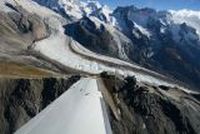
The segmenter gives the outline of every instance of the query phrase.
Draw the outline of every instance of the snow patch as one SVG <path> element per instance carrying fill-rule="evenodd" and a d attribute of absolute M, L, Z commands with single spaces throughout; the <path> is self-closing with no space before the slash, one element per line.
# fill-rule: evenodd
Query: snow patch
<path fill-rule="evenodd" d="M 135 27 L 136 28 L 143 34 L 149 38 L 151 37 L 151 33 L 145 28 L 140 25 L 136 24 L 138 23 L 133 22 Z"/>

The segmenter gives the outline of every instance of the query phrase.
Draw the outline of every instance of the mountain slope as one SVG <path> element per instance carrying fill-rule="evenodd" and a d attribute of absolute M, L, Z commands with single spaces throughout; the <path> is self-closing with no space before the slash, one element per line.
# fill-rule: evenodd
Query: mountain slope
<path fill-rule="evenodd" d="M 31 1 L 21 1 L 17 4 L 23 6 L 27 3 L 31 3 L 31 7 L 24 7 L 25 9 L 29 9 L 29 11 L 34 13 L 41 12 L 45 13 L 40 15 L 43 17 L 48 25 L 49 30 L 51 33 L 50 37 L 43 40 L 39 40 L 35 42 L 29 47 L 31 51 L 38 53 L 42 53 L 43 57 L 47 57 L 57 62 L 56 64 L 63 65 L 68 68 L 75 68 L 80 71 L 90 73 L 97 73 L 108 70 L 114 72 L 118 70 L 124 74 L 131 73 L 129 72 L 123 72 L 122 69 L 111 68 L 106 65 L 99 64 L 98 61 L 91 61 L 75 54 L 69 50 L 69 46 L 77 41 L 83 45 L 91 50 L 102 54 L 119 58 L 128 61 L 132 63 L 135 62 L 146 67 L 148 67 L 153 70 L 158 71 L 164 74 L 168 74 L 179 80 L 183 81 L 184 85 L 188 85 L 196 89 L 198 85 L 199 76 L 198 71 L 199 62 L 196 63 L 199 52 L 199 48 L 193 45 L 188 45 L 184 44 L 185 47 L 182 47 L 173 40 L 172 36 L 163 35 L 170 39 L 164 40 L 153 40 L 140 33 L 142 38 L 138 40 L 132 33 L 129 37 L 129 32 L 124 32 L 110 24 L 106 24 L 106 23 L 93 16 L 84 17 L 77 22 L 79 23 L 73 21 L 68 18 L 63 18 L 52 11 L 44 9 L 35 3 Z M 124 13 L 126 18 L 127 11 L 134 12 L 137 16 L 137 12 L 146 13 L 147 18 L 152 16 L 156 20 L 160 16 L 165 18 L 168 14 L 159 12 L 159 13 L 151 9 L 138 9 L 132 6 L 127 8 L 119 8 L 114 12 Z M 158 23 L 152 23 L 152 19 L 145 19 L 149 21 L 140 24 L 140 27 L 137 23 L 136 28 L 138 30 L 142 30 L 146 29 L 141 25 L 154 24 Z M 192 30 L 188 26 L 183 24 L 184 25 L 180 25 L 182 31 L 188 30 Z M 128 20 L 125 24 L 128 26 L 129 18 L 135 19 L 134 17 L 129 17 L 121 20 Z M 146 76 L 142 77 L 136 72 L 132 73 L 137 75 L 145 80 Z M 68 36 L 72 36 L 76 41 L 70 39 Z M 83 38 L 84 39 L 78 38 L 80 33 Z M 194 52 L 192 54 L 188 51 L 189 49 Z M 135 29 L 135 25 L 130 25 L 134 29 Z M 65 29 L 67 36 L 63 33 Z M 58 40 L 61 42 L 56 46 Z M 79 32 L 81 29 L 84 33 Z M 171 28 L 171 24 L 167 27 Z M 68 53 L 63 52 L 68 50 Z M 150 29 L 152 33 L 153 29 Z M 157 39 L 157 36 L 153 37 Z M 166 43 L 162 45 L 160 43 Z M 78 66 L 77 63 L 81 63 Z M 119 18 L 116 17 L 118 21 Z M 162 22 L 159 20 L 160 24 Z M 156 16 L 153 14 L 157 14 Z M 151 43 L 155 43 L 154 45 Z"/>
<path fill-rule="evenodd" d="M 190 84 L 198 89 L 200 80 L 199 77 L 200 66 L 198 58 L 200 54 L 200 37 L 197 32 L 195 28 L 190 25 L 191 21 L 184 21 L 177 23 L 174 22 L 175 18 L 179 18 L 179 16 L 175 16 L 175 12 L 173 15 L 169 12 L 156 12 L 155 10 L 146 8 L 140 9 L 132 6 L 130 7 L 118 8 L 113 13 L 119 22 L 119 26 L 122 32 L 126 35 L 132 40 L 133 44 L 133 52 L 132 52 L 134 56 L 130 55 L 128 57 L 134 61 L 146 67 L 162 72 L 169 74 L 182 81 Z M 143 29 L 141 30 L 137 28 L 139 24 Z M 195 18 L 199 19 L 197 16 Z"/>
<path fill-rule="evenodd" d="M 132 6 L 128 7 L 120 7 L 115 10 L 112 15 L 116 21 L 114 26 L 110 23 L 93 16 L 84 17 L 77 22 L 72 24 L 66 25 L 66 33 L 71 36 L 77 41 L 85 47 L 97 53 L 114 57 L 131 62 L 132 63 L 136 63 L 142 66 L 158 72 L 164 74 L 179 80 L 198 90 L 200 78 L 199 72 L 200 64 L 199 60 L 200 52 L 200 43 L 199 36 L 195 28 L 191 26 L 189 22 L 182 23 L 178 23 L 174 21 L 175 15 L 169 12 L 158 12 L 152 9 L 147 8 L 141 9 Z"/>
<path fill-rule="evenodd" d="M 199 106 L 198 99 L 192 99 L 193 95 L 186 94 L 180 90 L 175 88 L 171 88 L 164 86 L 160 86 L 158 87 L 144 83 L 137 82 L 134 77 L 129 77 L 122 79 L 119 77 L 111 76 L 103 74 L 103 79 L 105 84 L 112 96 L 112 97 L 117 104 L 116 104 L 120 114 L 118 119 L 110 108 L 110 115 L 111 125 L 114 134 L 130 134 L 134 133 L 141 134 L 176 134 L 182 133 L 191 134 L 198 134 L 200 127 L 194 124 L 200 124 L 199 115 Z M 115 77 L 115 79 L 111 78 Z"/>
<path fill-rule="evenodd" d="M 166 12 L 159 12 L 148 8 L 140 9 L 133 6 L 127 7 L 120 7 L 113 12 L 106 7 L 94 1 L 84 2 L 66 0 L 52 1 L 48 0 L 44 1 L 20 0 L 16 2 L 11 1 L 3 1 L 0 11 L 2 13 L 0 37 L 4 41 L 0 43 L 0 60 L 6 63 L 4 68 L 8 70 L 2 73 L 0 83 L 1 90 L 0 95 L 1 102 L 0 115 L 0 119 L 2 123 L 0 127 L 0 132 L 7 134 L 12 133 L 29 120 L 30 122 L 16 132 L 31 130 L 33 132 L 39 133 L 38 130 L 48 132 L 72 131 L 89 133 L 94 130 L 89 124 L 94 125 L 100 132 L 105 133 L 110 122 L 112 133 L 116 134 L 143 133 L 161 133 L 173 134 L 184 133 L 189 134 L 191 133 L 198 134 L 200 121 L 199 118 L 199 93 L 193 90 L 198 90 L 199 76 L 199 45 L 198 34 L 194 28 L 185 23 L 181 24 L 175 23 L 172 17 L 172 13 Z M 87 123 L 80 123 L 80 117 L 85 121 L 88 116 L 93 118 Z M 54 127 L 48 122 L 53 119 L 57 122 Z M 106 107 L 99 104 L 100 99 L 106 103 Z M 47 106 L 46 112 L 37 113 Z M 60 98 L 48 106 L 47 105 L 56 99 L 61 94 Z M 77 74 L 79 76 L 74 79 L 68 78 Z M 21 75 L 17 75 L 21 70 L 26 72 Z M 33 77 L 34 71 L 41 74 Z M 78 80 L 78 85 L 71 85 Z M 15 78 L 14 80 L 6 79 L 8 77 Z M 41 129 L 31 129 L 36 126 Z M 79 120 L 73 117 L 80 116 Z M 106 122 L 101 121 L 106 117 Z M 8 69 L 14 69 L 12 73 Z M 85 124 L 87 129 L 82 128 Z M 79 82 L 79 77 L 83 78 Z M 67 91 L 62 96 L 63 91 Z M 5 67 L 11 65 L 13 67 Z M 63 120 L 64 116 L 67 120 Z M 68 124 L 68 119 L 71 120 Z M 107 119 L 107 112 L 109 116 Z"/>
<path fill-rule="evenodd" d="M 184 10 L 175 11 L 171 10 L 170 12 L 172 15 L 172 20 L 176 23 L 181 24 L 179 23 L 184 23 L 184 22 L 188 24 L 190 26 L 196 29 L 197 34 L 200 36 L 200 26 L 198 22 L 199 22 L 200 18 L 200 13 L 199 11 L 195 11 L 183 9 Z"/>

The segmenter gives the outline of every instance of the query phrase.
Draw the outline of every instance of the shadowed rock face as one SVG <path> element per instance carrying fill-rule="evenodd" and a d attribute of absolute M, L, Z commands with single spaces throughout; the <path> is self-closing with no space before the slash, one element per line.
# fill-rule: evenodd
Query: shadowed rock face
<path fill-rule="evenodd" d="M 113 98 L 120 112 L 121 117 L 118 119 L 114 116 L 113 112 L 110 108 L 110 117 L 112 129 L 114 134 L 198 134 L 200 130 L 200 103 L 198 99 L 200 95 L 198 94 L 196 95 L 188 94 L 177 88 L 173 88 L 162 86 L 157 87 L 142 83 L 137 82 L 134 77 L 130 77 L 122 79 L 115 78 L 115 82 L 110 76 L 104 79 L 104 81 L 113 96 Z"/>
<path fill-rule="evenodd" d="M 74 38 L 73 39 L 77 41 L 85 47 L 97 53 L 105 55 L 110 56 L 116 57 L 124 60 L 128 60 L 126 55 L 129 55 L 126 53 L 131 53 L 129 52 L 131 49 L 130 40 L 127 38 L 121 33 L 115 29 L 114 28 L 111 30 L 107 29 L 106 25 L 102 24 L 99 25 L 101 26 L 97 26 L 97 24 L 89 18 L 87 17 L 83 17 L 81 20 L 75 23 L 69 24 L 65 26 L 65 33 L 70 36 Z"/>
<path fill-rule="evenodd" d="M 0 78 L 0 106 L 1 104 L 0 111 L 0 133 L 3 134 L 11 134 L 33 117 L 58 97 L 80 78 L 79 76 L 71 76 L 73 77 L 63 78 L 44 78 L 26 79 L 20 78 L 16 79 L 4 78 Z"/>

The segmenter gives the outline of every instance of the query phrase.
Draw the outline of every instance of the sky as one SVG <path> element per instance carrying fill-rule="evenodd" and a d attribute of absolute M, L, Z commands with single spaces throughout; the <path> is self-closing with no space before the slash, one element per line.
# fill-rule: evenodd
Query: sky
<path fill-rule="evenodd" d="M 138 7 L 149 7 L 154 8 L 158 10 L 166 10 L 173 9 L 171 10 L 187 9 L 196 10 L 200 10 L 200 0 L 99 0 L 101 4 L 102 3 L 105 4 L 109 6 L 114 9 L 115 8 L 118 6 L 133 5 L 137 6 Z"/>

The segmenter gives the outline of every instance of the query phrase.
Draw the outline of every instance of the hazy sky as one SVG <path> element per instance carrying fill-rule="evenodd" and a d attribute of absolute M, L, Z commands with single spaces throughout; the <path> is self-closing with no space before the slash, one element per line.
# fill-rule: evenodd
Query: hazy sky
<path fill-rule="evenodd" d="M 139 7 L 151 7 L 159 10 L 174 9 L 187 9 L 200 10 L 200 0 L 99 0 L 101 3 L 106 4 L 113 8 L 115 8 L 117 6 L 131 5 L 135 5 Z"/>

